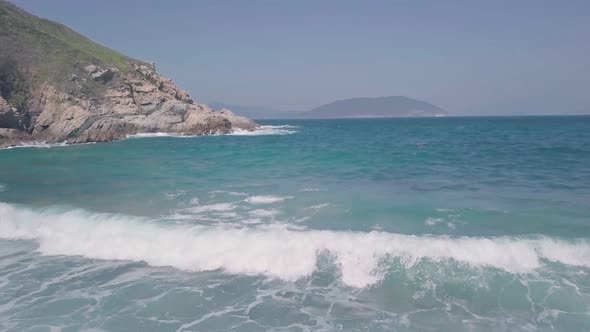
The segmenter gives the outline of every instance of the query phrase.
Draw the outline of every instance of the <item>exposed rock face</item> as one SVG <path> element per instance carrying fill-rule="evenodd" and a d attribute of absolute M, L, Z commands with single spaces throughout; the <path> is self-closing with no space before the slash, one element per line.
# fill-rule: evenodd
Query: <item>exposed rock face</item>
<path fill-rule="evenodd" d="M 253 130 L 257 127 L 253 121 L 236 115 L 227 110 L 216 112 L 205 105 L 195 103 L 186 92 L 180 89 L 170 80 L 163 77 L 156 72 L 153 66 L 142 64 L 133 64 L 132 69 L 123 72 L 113 67 L 104 67 L 91 64 L 84 67 L 82 71 L 71 75 L 72 89 L 66 93 L 46 83 L 34 92 L 30 110 L 31 126 L 23 126 L 16 116 L 16 110 L 10 107 L 4 99 L 0 99 L 0 128 L 10 128 L 19 131 L 17 135 L 13 130 L 0 132 L 0 146 L 14 145 L 19 140 L 40 140 L 48 142 L 66 142 L 71 143 L 102 142 L 122 139 L 131 134 L 158 132 L 164 132 L 185 135 L 202 135 L 231 133 L 234 129 Z M 99 84 L 99 94 L 91 95 L 84 93 L 84 87 L 91 80 Z"/>
<path fill-rule="evenodd" d="M 30 135 L 23 131 L 16 129 L 4 128 L 0 128 L 0 147 L 6 147 L 16 145 L 20 142 L 25 142 L 30 141 Z"/>
<path fill-rule="evenodd" d="M 114 76 L 115 72 L 119 71 L 114 67 L 110 68 L 105 68 L 99 67 L 95 65 L 90 65 L 85 67 L 85 69 L 90 76 L 96 81 L 99 81 L 105 83 L 109 82 Z"/>
<path fill-rule="evenodd" d="M 27 128 L 23 120 L 22 115 L 17 112 L 16 108 L 10 106 L 6 100 L 0 97 L 0 147 L 3 147 L 2 142 L 7 142 L 3 145 L 9 146 L 16 142 L 29 140 L 29 135 L 23 130 Z"/>
<path fill-rule="evenodd" d="M 21 130 L 25 130 L 27 126 L 27 120 L 26 116 L 15 108 L 10 106 L 7 101 L 0 96 L 0 128 L 8 128 Z"/>

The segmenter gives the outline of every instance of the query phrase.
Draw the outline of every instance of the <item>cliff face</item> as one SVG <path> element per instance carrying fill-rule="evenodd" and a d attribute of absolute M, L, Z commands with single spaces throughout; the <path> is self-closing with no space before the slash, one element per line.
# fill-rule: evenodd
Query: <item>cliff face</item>
<path fill-rule="evenodd" d="M 0 44 L 8 46 L 0 50 L 0 146 L 10 146 L 25 141 L 65 142 L 72 143 L 101 142 L 121 139 L 131 134 L 157 132 L 163 132 L 187 135 L 226 134 L 237 128 L 244 130 L 253 130 L 257 126 L 254 122 L 225 110 L 217 113 L 205 105 L 195 103 L 186 92 L 179 88 L 170 80 L 157 73 L 154 65 L 126 57 L 92 42 L 59 24 L 37 18 L 5 2 L 0 0 Z"/>
<path fill-rule="evenodd" d="M 161 76 L 150 66 L 142 64 L 133 64 L 133 69 L 123 73 L 114 67 L 102 67 L 95 65 L 85 66 L 83 75 L 72 75 L 73 91 L 65 93 L 48 84 L 42 85 L 34 98 L 31 132 L 32 138 L 53 142 L 83 143 L 88 142 L 101 142 L 121 139 L 131 134 L 157 132 L 163 132 L 190 135 L 223 134 L 229 133 L 235 128 L 253 130 L 256 125 L 252 121 L 238 117 L 227 111 L 215 112 L 205 105 L 194 103 L 187 93 L 176 87 L 172 81 Z M 84 94 L 83 89 L 88 80 L 93 80 L 104 86 L 97 96 Z"/>

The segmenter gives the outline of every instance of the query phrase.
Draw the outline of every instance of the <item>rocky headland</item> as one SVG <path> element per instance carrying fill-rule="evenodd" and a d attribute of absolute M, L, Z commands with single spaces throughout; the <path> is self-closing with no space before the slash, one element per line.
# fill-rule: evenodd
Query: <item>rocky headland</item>
<path fill-rule="evenodd" d="M 0 148 L 29 142 L 42 141 L 49 143 L 66 142 L 70 144 L 119 140 L 133 134 L 162 132 L 181 135 L 205 135 L 230 133 L 236 129 L 245 130 L 254 130 L 257 124 L 246 118 L 237 116 L 228 110 L 215 111 L 203 104 L 197 103 L 183 90 L 157 72 L 154 64 L 132 59 L 95 43 L 60 24 L 33 16 L 7 2 L 0 0 L 0 60 Z"/>

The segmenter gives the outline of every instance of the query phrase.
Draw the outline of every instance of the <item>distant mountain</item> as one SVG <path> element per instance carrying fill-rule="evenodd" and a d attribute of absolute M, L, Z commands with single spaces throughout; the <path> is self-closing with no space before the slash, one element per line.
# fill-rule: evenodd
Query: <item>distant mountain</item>
<path fill-rule="evenodd" d="M 267 119 L 290 118 L 294 118 L 298 117 L 299 112 L 280 111 L 271 109 L 266 107 L 258 106 L 250 106 L 227 104 L 218 102 L 214 102 L 207 105 L 216 110 L 228 109 L 238 115 L 253 119 Z"/>
<path fill-rule="evenodd" d="M 423 117 L 446 116 L 447 112 L 439 107 L 423 101 L 401 96 L 390 96 L 388 97 L 364 98 L 355 98 L 337 101 L 317 107 L 309 111 L 280 111 L 261 106 L 252 106 L 236 105 L 217 102 L 208 104 L 210 107 L 216 110 L 228 109 L 238 115 L 254 119 L 286 119 L 309 118 L 361 118 L 384 117 Z"/>
<path fill-rule="evenodd" d="M 441 108 L 426 102 L 402 96 L 390 96 L 388 97 L 364 98 L 355 98 L 337 101 L 323 105 L 306 112 L 300 113 L 300 117 L 307 118 L 360 118 L 383 117 L 420 117 L 443 116 L 448 114 Z"/>

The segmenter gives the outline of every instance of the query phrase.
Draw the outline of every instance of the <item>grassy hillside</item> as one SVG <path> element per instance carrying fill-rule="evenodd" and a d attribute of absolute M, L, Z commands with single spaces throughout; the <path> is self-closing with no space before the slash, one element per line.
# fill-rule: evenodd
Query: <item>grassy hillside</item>
<path fill-rule="evenodd" d="M 115 66 L 122 71 L 127 71 L 129 61 L 135 61 L 115 51 L 100 45 L 81 35 L 61 24 L 37 17 L 24 11 L 4 0 L 0 0 L 0 66 L 9 67 L 14 65 L 30 79 L 30 85 L 36 85 L 48 80 L 58 86 L 65 82 L 74 73 L 90 63 Z"/>

